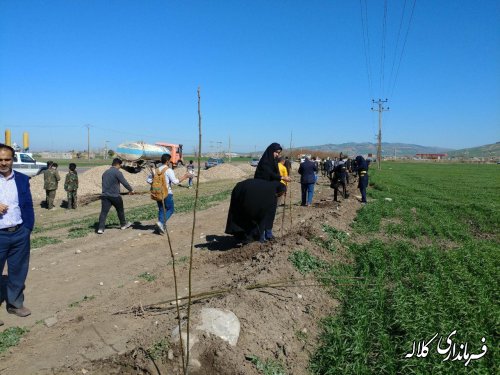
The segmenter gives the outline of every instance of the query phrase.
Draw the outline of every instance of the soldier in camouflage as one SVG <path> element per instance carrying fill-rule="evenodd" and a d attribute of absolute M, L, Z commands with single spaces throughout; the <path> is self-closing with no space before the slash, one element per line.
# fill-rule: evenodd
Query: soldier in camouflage
<path fill-rule="evenodd" d="M 76 163 L 69 163 L 69 171 L 65 179 L 64 188 L 67 193 L 67 209 L 77 209 L 77 199 L 78 179 L 78 175 L 76 171 Z"/>
<path fill-rule="evenodd" d="M 52 163 L 47 170 L 44 171 L 44 188 L 46 191 L 46 199 L 47 209 L 52 210 L 54 207 L 54 201 L 59 180 L 61 179 L 57 170 L 58 164 L 56 163 Z"/>

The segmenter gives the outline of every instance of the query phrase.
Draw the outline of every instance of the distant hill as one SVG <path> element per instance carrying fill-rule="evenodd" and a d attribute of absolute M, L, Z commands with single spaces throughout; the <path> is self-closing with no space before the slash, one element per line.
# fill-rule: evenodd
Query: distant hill
<path fill-rule="evenodd" d="M 481 146 L 450 151 L 448 154 L 451 157 L 464 157 L 469 158 L 473 157 L 498 158 L 500 157 L 500 142 L 498 142 L 493 144 L 489 144 Z"/>
<path fill-rule="evenodd" d="M 358 143 L 350 142 L 352 143 L 332 144 L 328 144 L 316 146 L 312 146 L 294 147 L 294 149 L 304 149 L 331 152 L 341 152 L 350 156 L 371 154 L 376 155 L 377 151 L 377 144 L 368 142 L 362 143 Z M 449 154 L 453 149 L 438 147 L 431 147 L 412 144 L 398 143 L 386 143 L 382 142 L 382 156 L 393 156 L 395 152 L 397 156 L 414 156 L 419 153 L 445 153 Z"/>

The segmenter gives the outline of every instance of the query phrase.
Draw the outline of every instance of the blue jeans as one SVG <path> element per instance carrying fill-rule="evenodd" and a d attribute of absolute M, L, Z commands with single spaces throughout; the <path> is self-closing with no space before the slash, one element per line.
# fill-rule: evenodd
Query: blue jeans
<path fill-rule="evenodd" d="M 158 217 L 158 221 L 162 223 L 163 225 L 171 217 L 174 212 L 174 205 L 173 194 L 168 194 L 164 201 L 157 201 L 158 206 L 159 210 Z"/>
<path fill-rule="evenodd" d="M 30 238 L 31 230 L 22 225 L 16 232 L 0 231 L 0 276 L 4 268 L 6 262 L 8 266 L 8 273 L 6 285 L 1 285 L 0 290 L 0 303 L 5 299 L 8 305 L 11 305 L 17 308 L 23 307 L 25 282 L 28 273 L 30 253 Z"/>
<path fill-rule="evenodd" d="M 311 205 L 314 193 L 314 183 L 306 184 L 307 183 L 303 183 L 301 184 L 301 188 L 302 198 L 301 203 L 303 206 L 307 204 L 307 205 Z"/>

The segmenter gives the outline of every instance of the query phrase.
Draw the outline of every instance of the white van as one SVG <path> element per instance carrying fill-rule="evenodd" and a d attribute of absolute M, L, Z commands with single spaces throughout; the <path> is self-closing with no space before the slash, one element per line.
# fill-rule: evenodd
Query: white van
<path fill-rule="evenodd" d="M 37 163 L 33 157 L 31 153 L 20 152 L 16 152 L 14 157 L 13 168 L 16 172 L 22 173 L 30 177 L 35 176 L 40 173 L 42 168 L 47 166 L 45 163 Z"/>

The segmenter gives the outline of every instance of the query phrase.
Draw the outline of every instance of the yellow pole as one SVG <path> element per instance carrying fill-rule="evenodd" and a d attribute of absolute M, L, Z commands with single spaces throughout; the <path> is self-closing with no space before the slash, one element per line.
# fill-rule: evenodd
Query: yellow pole
<path fill-rule="evenodd" d="M 9 146 L 11 146 L 11 133 L 10 129 L 6 129 L 5 132 L 5 144 Z"/>
<path fill-rule="evenodd" d="M 23 150 L 25 151 L 29 151 L 29 134 L 28 132 L 24 132 L 23 135 Z"/>

